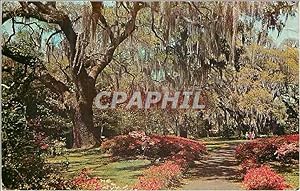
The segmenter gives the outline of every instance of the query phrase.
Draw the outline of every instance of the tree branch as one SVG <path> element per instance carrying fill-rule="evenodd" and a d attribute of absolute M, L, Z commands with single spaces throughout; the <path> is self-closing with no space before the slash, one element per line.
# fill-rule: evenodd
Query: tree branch
<path fill-rule="evenodd" d="M 39 75 L 38 79 L 48 88 L 55 93 L 59 95 L 63 95 L 66 91 L 69 91 L 68 87 L 62 82 L 56 79 L 48 72 L 46 68 L 43 64 L 41 60 L 30 55 L 23 55 L 19 53 L 19 52 L 15 50 L 13 51 L 9 48 L 7 46 L 3 46 L 2 49 L 2 54 L 13 60 L 22 64 L 34 64 L 38 65 L 38 71 Z"/>
<path fill-rule="evenodd" d="M 108 33 L 110 38 L 111 42 L 114 43 L 115 38 L 110 26 L 109 25 L 106 20 L 102 13 L 103 5 L 103 3 L 101 2 L 91 2 L 93 15 L 94 25 L 96 25 L 99 19 L 100 21 L 101 22 Z"/>
<path fill-rule="evenodd" d="M 8 12 L 3 13 L 2 23 L 4 23 L 11 18 L 21 16 L 19 17 L 34 18 L 44 22 L 58 24 L 65 35 L 69 43 L 70 47 L 70 58 L 72 61 L 75 53 L 75 48 L 77 35 L 74 30 L 72 24 L 72 22 L 68 16 L 68 15 L 63 12 L 56 9 L 55 5 L 52 4 L 54 3 L 48 3 L 44 4 L 40 2 L 29 2 L 31 3 L 24 2 L 20 2 L 21 8 L 18 9 L 14 11 Z M 31 6 L 32 3 L 35 6 Z"/>
<path fill-rule="evenodd" d="M 152 10 L 151 17 L 151 29 L 152 31 L 159 40 L 162 41 L 163 45 L 165 45 L 165 41 L 159 36 L 155 29 L 155 22 L 154 13 Z"/>
<path fill-rule="evenodd" d="M 98 64 L 93 67 L 92 68 L 89 74 L 89 76 L 93 78 L 94 79 L 96 79 L 101 72 L 111 61 L 115 50 L 118 46 L 121 43 L 128 37 L 132 34 L 135 29 L 135 24 L 138 11 L 147 6 L 147 4 L 145 3 L 138 2 L 134 2 L 133 7 L 130 11 L 130 15 L 131 15 L 130 19 L 126 22 L 124 29 L 124 31 L 118 37 L 114 37 L 114 39 L 106 50 L 104 55 Z M 105 20 L 101 21 L 101 18 L 100 20 L 105 27 Z M 96 6 L 101 7 L 99 4 Z M 94 7 L 96 8 L 95 5 L 94 3 Z M 101 11 L 97 11 L 100 12 L 101 14 Z"/>

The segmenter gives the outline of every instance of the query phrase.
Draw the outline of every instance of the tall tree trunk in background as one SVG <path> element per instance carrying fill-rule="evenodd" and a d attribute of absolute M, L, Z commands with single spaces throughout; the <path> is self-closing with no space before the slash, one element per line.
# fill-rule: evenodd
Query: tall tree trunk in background
<path fill-rule="evenodd" d="M 182 122 L 180 126 L 180 134 L 179 132 L 180 136 L 181 137 L 187 138 L 188 134 L 188 120 L 186 115 L 184 115 Z"/>

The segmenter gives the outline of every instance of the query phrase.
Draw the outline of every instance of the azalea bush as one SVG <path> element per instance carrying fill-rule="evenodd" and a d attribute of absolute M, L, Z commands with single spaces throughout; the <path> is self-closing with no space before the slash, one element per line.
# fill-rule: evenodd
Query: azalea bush
<path fill-rule="evenodd" d="M 283 177 L 278 174 L 274 171 L 268 166 L 261 164 L 268 162 L 276 160 L 281 162 L 290 163 L 291 159 L 298 159 L 299 153 L 299 148 L 298 144 L 299 140 L 299 134 L 295 135 L 291 135 L 275 137 L 271 138 L 259 139 L 239 145 L 236 149 L 236 157 L 241 163 L 241 174 L 243 178 L 243 183 L 246 188 L 252 190 L 280 190 L 288 188 L 288 185 L 284 181 Z"/>
<path fill-rule="evenodd" d="M 8 103 L 5 99 L 2 104 L 3 107 L 2 118 L 2 179 L 3 187 L 7 189 L 23 189 L 45 189 L 50 190 L 57 189 L 62 190 L 69 189 L 73 189 L 73 185 L 60 174 L 60 169 L 46 163 L 45 158 L 48 146 L 44 141 L 46 137 L 41 134 L 36 132 L 26 124 L 25 107 L 21 103 L 13 102 Z"/>
<path fill-rule="evenodd" d="M 289 187 L 285 182 L 283 177 L 272 170 L 270 167 L 266 166 L 261 166 L 261 167 L 249 169 L 244 178 L 243 185 L 249 190 L 281 190 L 285 189 Z"/>
<path fill-rule="evenodd" d="M 242 175 L 246 174 L 248 171 L 249 170 L 253 168 L 257 168 L 261 166 L 255 159 L 248 159 L 244 160 L 241 164 L 241 169 Z"/>
<path fill-rule="evenodd" d="M 142 156 L 154 159 L 158 159 L 165 162 L 153 166 L 143 172 L 139 178 L 139 182 L 135 187 L 136 189 L 149 190 L 165 189 L 175 185 L 178 183 L 182 175 L 194 160 L 199 160 L 203 154 L 207 153 L 205 145 L 200 142 L 181 137 L 173 136 L 152 135 L 148 136 L 143 132 L 139 131 L 135 131 L 125 135 L 115 136 L 114 138 L 104 142 L 101 147 L 104 152 L 110 153 L 114 156 L 121 157 L 131 157 Z"/>
<path fill-rule="evenodd" d="M 85 190 L 100 190 L 102 187 L 102 185 L 99 178 L 97 177 L 91 177 L 88 169 L 83 169 L 79 174 L 79 175 L 75 177 L 72 181 L 75 186 L 80 189 Z"/>
<path fill-rule="evenodd" d="M 77 176 L 74 177 L 71 181 L 71 182 L 74 186 L 73 191 L 75 187 L 75 189 L 84 190 L 128 190 L 127 186 L 123 187 L 118 186 L 115 184 L 109 179 L 102 179 L 99 177 L 93 177 L 91 174 L 92 170 L 87 168 L 84 168 L 79 172 Z"/>
<path fill-rule="evenodd" d="M 146 156 L 155 157 L 168 157 L 176 155 L 180 155 L 187 160 L 191 161 L 194 160 L 200 159 L 202 155 L 206 153 L 206 148 L 204 144 L 198 141 L 196 141 L 189 139 L 176 136 L 169 136 L 153 135 L 151 136 L 150 137 L 150 144 L 148 144 L 145 153 Z"/>
<path fill-rule="evenodd" d="M 297 156 L 296 152 L 297 153 L 299 154 L 299 148 L 298 150 L 293 147 L 290 145 L 290 151 L 292 149 L 293 151 L 282 152 L 285 150 L 289 150 L 286 145 L 285 147 L 284 145 L 294 144 L 298 145 L 299 141 L 299 135 L 297 134 L 295 135 L 289 135 L 269 138 L 255 139 L 257 140 L 241 144 L 236 148 L 236 158 L 241 162 L 247 159 L 254 159 L 258 162 L 262 163 L 268 161 L 278 160 L 285 159 L 282 157 L 277 157 L 281 154 L 278 153 L 286 154 L 284 153 L 294 153 L 293 156 Z"/>
<path fill-rule="evenodd" d="M 114 156 L 125 157 L 129 157 L 142 155 L 151 158 L 170 158 L 174 156 L 183 159 L 191 161 L 194 160 L 199 159 L 202 155 L 206 153 L 206 149 L 205 145 L 200 142 L 180 137 L 175 136 L 171 136 L 153 135 L 148 136 L 143 132 L 132 132 L 127 135 L 122 135 L 114 137 L 114 138 L 104 142 L 101 147 L 104 152 L 110 153 Z"/>
<path fill-rule="evenodd" d="M 137 185 L 136 184 L 135 189 L 144 190 L 152 190 L 165 189 L 175 185 L 179 183 L 179 181 L 182 176 L 182 169 L 181 165 L 173 161 L 167 161 L 157 166 L 153 166 L 143 172 L 143 176 L 139 177 L 139 181 Z"/>
<path fill-rule="evenodd" d="M 278 160 L 279 160 L 284 163 L 292 163 L 290 162 L 294 159 L 295 160 L 299 159 L 299 144 L 294 143 L 290 143 L 290 144 L 285 143 L 285 144 L 281 146 L 276 150 L 275 154 Z"/>
<path fill-rule="evenodd" d="M 114 156 L 118 156 L 123 157 L 139 155 L 143 153 L 142 146 L 142 141 L 141 141 L 130 136 L 124 135 L 119 135 L 121 136 L 117 136 L 110 140 L 106 141 L 101 145 L 101 149 L 105 152 L 111 153 Z"/>

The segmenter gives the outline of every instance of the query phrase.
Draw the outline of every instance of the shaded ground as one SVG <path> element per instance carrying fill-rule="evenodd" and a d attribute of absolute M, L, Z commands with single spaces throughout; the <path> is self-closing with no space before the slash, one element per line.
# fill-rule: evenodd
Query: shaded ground
<path fill-rule="evenodd" d="M 206 142 L 209 151 L 209 155 L 202 160 L 196 163 L 194 168 L 193 168 L 188 172 L 188 176 L 190 177 L 180 189 L 189 190 L 239 190 L 243 189 L 239 181 L 238 164 L 234 157 L 235 148 L 239 143 L 244 141 L 219 141 L 215 142 Z"/>

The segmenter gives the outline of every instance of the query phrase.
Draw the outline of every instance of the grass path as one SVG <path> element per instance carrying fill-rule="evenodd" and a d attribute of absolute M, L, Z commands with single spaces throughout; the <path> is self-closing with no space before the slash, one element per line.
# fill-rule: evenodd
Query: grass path
<path fill-rule="evenodd" d="M 206 142 L 208 148 L 209 154 L 203 160 L 196 162 L 195 167 L 191 169 L 188 173 L 189 177 L 190 177 L 180 189 L 187 190 L 239 190 L 243 189 L 240 182 L 237 181 L 238 177 L 238 164 L 234 157 L 235 148 L 241 141 L 221 142 Z"/>

